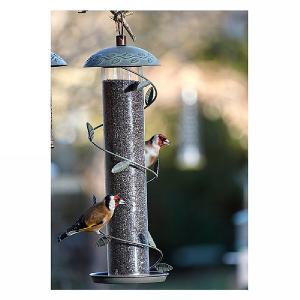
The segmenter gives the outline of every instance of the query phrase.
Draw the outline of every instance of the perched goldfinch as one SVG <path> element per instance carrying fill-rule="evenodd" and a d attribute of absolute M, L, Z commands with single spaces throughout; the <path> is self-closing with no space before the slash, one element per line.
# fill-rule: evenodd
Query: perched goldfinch
<path fill-rule="evenodd" d="M 58 237 L 58 242 L 60 242 L 64 239 L 72 235 L 82 232 L 95 232 L 99 234 L 99 230 L 101 230 L 111 219 L 114 213 L 116 207 L 121 204 L 125 204 L 125 201 L 118 195 L 107 195 L 102 202 L 96 203 L 96 199 L 94 196 L 94 205 L 87 210 L 74 224 Z"/>
<path fill-rule="evenodd" d="M 152 138 L 145 142 L 145 164 L 148 168 L 157 162 L 159 155 L 160 150 L 163 146 L 168 145 L 170 144 L 169 140 L 162 134 L 157 134 L 152 137 Z"/>

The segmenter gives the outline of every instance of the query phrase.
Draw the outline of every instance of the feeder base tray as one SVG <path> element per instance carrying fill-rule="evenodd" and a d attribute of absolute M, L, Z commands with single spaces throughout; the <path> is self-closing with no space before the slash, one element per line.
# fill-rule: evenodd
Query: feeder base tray
<path fill-rule="evenodd" d="M 170 273 L 161 273 L 154 271 L 150 271 L 150 274 L 144 275 L 110 275 L 109 276 L 107 272 L 101 272 L 91 273 L 90 275 L 93 281 L 93 282 L 97 283 L 108 284 L 118 284 L 139 283 L 153 283 L 164 282 L 169 274 Z"/>

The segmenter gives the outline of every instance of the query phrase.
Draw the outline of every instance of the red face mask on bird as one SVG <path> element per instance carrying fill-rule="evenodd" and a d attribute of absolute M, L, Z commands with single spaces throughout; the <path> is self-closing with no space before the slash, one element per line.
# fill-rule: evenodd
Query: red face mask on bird
<path fill-rule="evenodd" d="M 157 134 L 152 137 L 152 138 L 145 142 L 145 164 L 148 168 L 154 164 L 157 160 L 159 156 L 160 149 L 164 147 L 165 146 L 170 144 L 170 142 L 167 138 L 167 137 L 162 134 Z"/>

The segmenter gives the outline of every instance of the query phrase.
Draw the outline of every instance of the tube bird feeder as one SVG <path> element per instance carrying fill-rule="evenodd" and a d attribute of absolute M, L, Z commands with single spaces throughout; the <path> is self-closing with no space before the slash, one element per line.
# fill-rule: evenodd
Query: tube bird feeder
<path fill-rule="evenodd" d="M 116 47 L 103 49 L 91 56 L 86 62 L 84 67 L 100 67 L 103 100 L 103 104 L 105 149 L 138 164 L 132 165 L 123 172 L 112 173 L 112 168 L 122 160 L 108 153 L 105 154 L 105 194 L 119 194 L 127 201 L 127 206 L 117 210 L 108 226 L 108 234 L 117 238 L 138 243 L 148 244 L 147 184 L 144 151 L 144 96 L 143 89 L 137 89 L 143 76 L 142 70 L 143 66 L 159 66 L 159 60 L 149 52 L 140 48 L 126 45 L 126 35 L 116 35 Z M 150 271 L 149 256 L 149 248 L 121 242 L 113 239 L 108 245 L 107 259 L 108 263 L 108 272 L 91 273 L 92 280 L 97 283 L 144 283 L 163 282 L 168 274 Z"/>
<path fill-rule="evenodd" d="M 67 65 L 67 64 L 60 56 L 53 52 L 51 52 L 51 68 L 54 67 L 68 66 Z M 54 148 L 53 134 L 52 123 L 52 95 L 51 97 L 50 103 L 51 109 L 51 148 Z"/>

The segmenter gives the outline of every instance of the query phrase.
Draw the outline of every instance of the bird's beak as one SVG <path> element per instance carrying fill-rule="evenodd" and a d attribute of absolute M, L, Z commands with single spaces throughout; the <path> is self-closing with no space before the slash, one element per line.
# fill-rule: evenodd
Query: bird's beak
<path fill-rule="evenodd" d="M 167 139 L 163 141 L 163 144 L 166 145 L 170 145 L 170 141 Z"/>
<path fill-rule="evenodd" d="M 127 203 L 122 199 L 119 201 L 119 204 L 124 205 Z"/>

